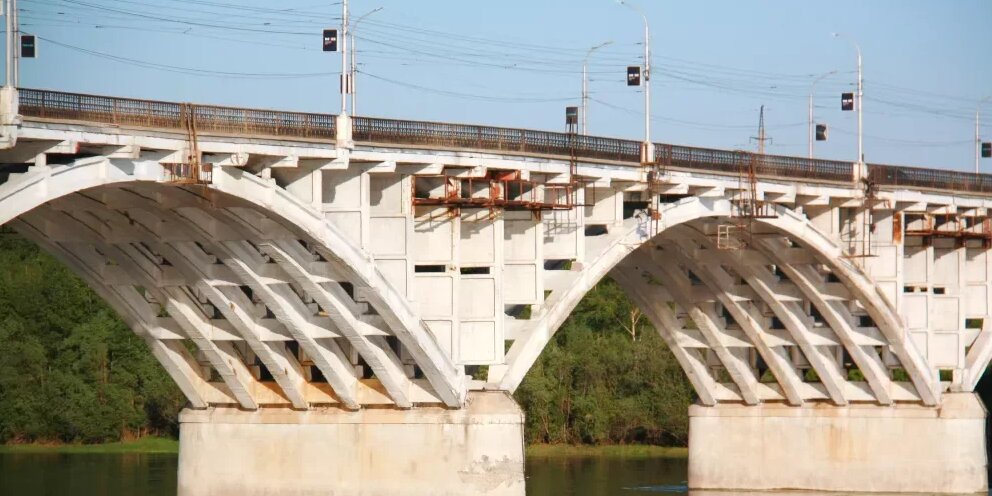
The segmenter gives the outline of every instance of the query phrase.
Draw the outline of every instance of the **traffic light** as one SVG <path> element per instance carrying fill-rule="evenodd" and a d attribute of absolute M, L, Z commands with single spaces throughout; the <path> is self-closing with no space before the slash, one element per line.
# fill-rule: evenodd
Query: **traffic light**
<path fill-rule="evenodd" d="M 627 66 L 627 86 L 640 86 L 641 78 L 641 68 L 638 66 Z"/>
<path fill-rule="evenodd" d="M 992 158 L 992 142 L 982 142 L 981 145 L 981 157 L 986 158 Z"/>
<path fill-rule="evenodd" d="M 842 111 L 850 111 L 854 110 L 854 93 L 842 93 L 841 98 L 841 107 Z"/>
<path fill-rule="evenodd" d="M 324 29 L 323 32 L 323 51 L 328 52 L 337 52 L 338 34 L 336 29 Z"/>
<path fill-rule="evenodd" d="M 827 126 L 824 124 L 816 124 L 815 129 L 815 137 L 816 141 L 827 141 L 828 135 Z"/>
<path fill-rule="evenodd" d="M 33 35 L 21 35 L 21 58 L 36 58 L 36 37 Z"/>
<path fill-rule="evenodd" d="M 565 113 L 566 117 L 566 125 L 576 125 L 578 122 L 578 106 L 568 106 Z"/>

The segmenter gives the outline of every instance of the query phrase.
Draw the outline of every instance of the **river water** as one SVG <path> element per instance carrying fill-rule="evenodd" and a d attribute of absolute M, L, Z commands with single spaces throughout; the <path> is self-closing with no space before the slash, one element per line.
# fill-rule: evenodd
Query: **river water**
<path fill-rule="evenodd" d="M 175 496 L 177 457 L 172 455 L 116 454 L 0 454 L 0 495 L 43 496 Z M 633 496 L 656 493 L 685 493 L 686 460 L 650 459 L 586 458 L 529 459 L 527 463 L 527 495 L 570 495 L 579 496 L 626 495 Z"/>
<path fill-rule="evenodd" d="M 23 496 L 175 496 L 177 457 L 173 455 L 121 454 L 0 454 L 0 495 Z M 687 467 L 685 459 L 637 459 L 577 457 L 573 458 L 532 458 L 527 461 L 527 496 L 633 496 L 653 494 L 687 494 L 685 483 Z M 751 491 L 740 496 L 763 496 Z M 712 494 L 693 494 L 689 496 L 717 496 Z M 804 496 L 816 496 L 816 493 L 800 493 Z M 718 496 L 734 496 L 724 492 Z"/>

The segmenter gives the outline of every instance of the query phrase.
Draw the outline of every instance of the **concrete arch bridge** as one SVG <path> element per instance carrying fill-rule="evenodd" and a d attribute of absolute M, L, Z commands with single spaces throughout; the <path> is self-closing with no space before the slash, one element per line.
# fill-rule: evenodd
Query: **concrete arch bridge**
<path fill-rule="evenodd" d="M 992 355 L 990 311 L 992 178 L 940 170 L 804 159 L 658 144 L 646 159 L 635 141 L 515 129 L 169 103 L 26 89 L 3 89 L 0 221 L 63 261 L 109 303 L 150 348 L 190 401 L 182 416 L 181 494 L 261 494 L 333 490 L 344 494 L 523 494 L 522 414 L 509 397 L 583 295 L 603 277 L 613 277 L 644 312 L 681 364 L 699 397 L 690 410 L 690 487 L 705 489 L 796 489 L 966 493 L 987 491 L 984 408 L 973 392 Z"/>

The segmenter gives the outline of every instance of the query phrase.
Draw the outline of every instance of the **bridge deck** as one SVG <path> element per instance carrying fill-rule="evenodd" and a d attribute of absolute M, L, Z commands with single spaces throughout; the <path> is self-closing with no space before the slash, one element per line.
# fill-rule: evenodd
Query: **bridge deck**
<path fill-rule="evenodd" d="M 20 89 L 19 111 L 26 118 L 80 121 L 150 129 L 185 130 L 186 115 L 193 114 L 198 134 L 289 138 L 315 141 L 336 140 L 336 115 L 330 114 L 279 111 L 134 99 L 32 89 Z M 570 156 L 586 160 L 607 160 L 639 165 L 641 143 L 637 141 L 566 133 L 486 126 L 364 117 L 354 117 L 352 135 L 357 142 L 492 151 L 510 153 Z M 664 166 L 737 174 L 749 161 L 754 160 L 756 174 L 761 176 L 820 181 L 850 182 L 854 176 L 854 165 L 849 162 L 774 155 L 756 155 L 749 152 L 702 148 L 659 143 L 655 147 L 655 161 Z M 959 192 L 992 193 L 992 175 L 925 168 L 868 164 L 869 179 L 878 186 L 925 188 Z"/>

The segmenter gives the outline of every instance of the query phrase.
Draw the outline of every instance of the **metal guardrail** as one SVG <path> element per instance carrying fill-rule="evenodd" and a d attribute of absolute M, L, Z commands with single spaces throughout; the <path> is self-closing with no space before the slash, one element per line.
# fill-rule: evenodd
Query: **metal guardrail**
<path fill-rule="evenodd" d="M 773 155 L 760 155 L 748 152 L 711 149 L 674 145 L 656 144 L 655 149 L 655 159 L 661 164 L 679 167 L 737 174 L 749 165 L 750 161 L 755 161 L 755 173 L 760 176 L 800 178 L 812 181 L 821 180 L 847 182 L 853 178 L 853 164 L 846 162 Z"/>
<path fill-rule="evenodd" d="M 195 114 L 197 131 L 202 134 L 216 133 L 221 134 L 332 139 L 336 137 L 334 115 L 327 114 L 288 112 L 143 100 L 29 89 L 19 89 L 19 110 L 22 116 L 52 119 L 61 119 L 103 123 L 112 125 L 175 130 L 185 130 L 185 112 L 187 108 Z"/>
<path fill-rule="evenodd" d="M 936 189 L 960 192 L 983 193 L 992 193 L 992 175 L 936 169 L 886 165 L 869 164 L 869 179 L 876 184 L 887 186 L 897 186 Z"/>
<path fill-rule="evenodd" d="M 379 142 L 420 145 L 449 148 L 469 148 L 521 153 L 569 155 L 574 149 L 578 157 L 633 162 L 639 161 L 640 143 L 635 141 L 521 129 L 431 122 L 355 117 L 353 121 L 353 140 L 363 142 Z"/>
<path fill-rule="evenodd" d="M 143 100 L 31 89 L 19 89 L 19 108 L 22 115 L 28 117 L 71 120 L 158 129 L 185 130 L 185 111 L 194 111 L 197 133 L 247 136 L 266 136 L 332 140 L 336 138 L 336 116 L 331 114 L 288 112 Z M 562 133 L 498 127 L 361 117 L 352 119 L 352 138 L 361 142 L 500 151 L 512 153 L 542 154 L 633 163 L 639 163 L 641 142 L 637 141 Z M 725 173 L 737 174 L 754 159 L 756 175 L 811 181 L 852 182 L 854 164 L 847 162 L 772 155 L 757 155 L 746 152 L 657 144 L 655 158 L 661 165 Z M 869 177 L 878 186 L 902 186 L 992 194 L 992 175 L 908 167 L 869 164 Z"/>

